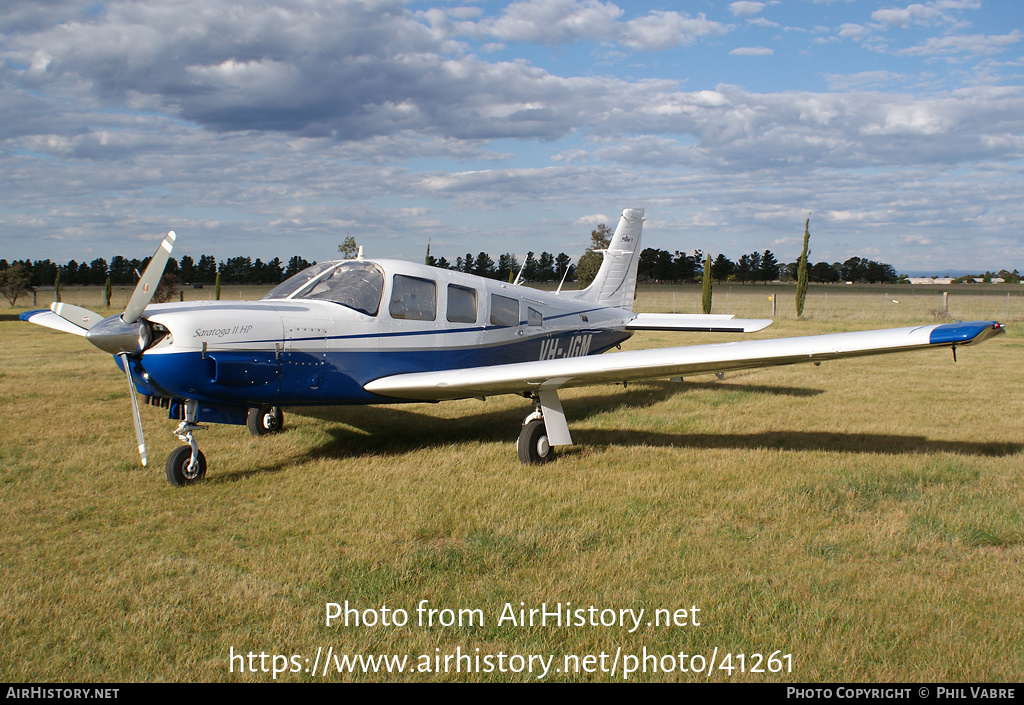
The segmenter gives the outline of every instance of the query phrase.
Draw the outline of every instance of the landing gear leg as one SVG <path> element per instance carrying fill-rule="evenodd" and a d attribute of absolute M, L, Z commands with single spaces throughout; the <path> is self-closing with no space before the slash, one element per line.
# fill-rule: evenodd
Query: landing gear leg
<path fill-rule="evenodd" d="M 177 486 L 184 486 L 201 480 L 205 475 L 207 467 L 205 457 L 199 449 L 193 432 L 207 427 L 196 423 L 198 408 L 198 403 L 189 399 L 185 403 L 185 420 L 181 422 L 174 433 L 182 442 L 189 445 L 177 449 L 169 455 L 166 465 L 166 475 L 169 482 Z"/>

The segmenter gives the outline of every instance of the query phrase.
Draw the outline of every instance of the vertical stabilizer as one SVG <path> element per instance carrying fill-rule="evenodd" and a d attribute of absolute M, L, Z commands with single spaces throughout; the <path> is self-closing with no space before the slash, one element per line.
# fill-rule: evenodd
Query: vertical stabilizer
<path fill-rule="evenodd" d="M 604 251 L 602 264 L 592 284 L 578 294 L 578 298 L 608 306 L 621 307 L 631 310 L 635 292 L 644 209 L 626 209 L 622 213 L 608 248 Z"/>

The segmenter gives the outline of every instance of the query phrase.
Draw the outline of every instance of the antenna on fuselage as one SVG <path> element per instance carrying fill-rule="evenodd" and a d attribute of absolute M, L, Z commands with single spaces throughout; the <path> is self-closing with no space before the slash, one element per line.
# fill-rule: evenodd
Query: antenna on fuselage
<path fill-rule="evenodd" d="M 513 282 L 513 286 L 518 285 L 520 283 L 523 271 L 524 271 L 526 262 L 525 263 L 525 259 L 514 281 Z"/>
<path fill-rule="evenodd" d="M 364 250 L 362 245 L 359 245 L 358 248 L 356 258 L 358 260 L 363 260 L 364 258 Z"/>
<path fill-rule="evenodd" d="M 561 281 L 558 288 L 555 293 L 559 294 L 569 271 L 569 265 L 567 265 Z"/>

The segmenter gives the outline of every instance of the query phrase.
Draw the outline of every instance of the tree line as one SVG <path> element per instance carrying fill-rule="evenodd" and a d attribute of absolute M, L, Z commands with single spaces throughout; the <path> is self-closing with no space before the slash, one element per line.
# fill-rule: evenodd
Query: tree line
<path fill-rule="evenodd" d="M 425 264 L 499 280 L 538 283 L 568 281 L 585 288 L 593 279 L 602 261 L 601 249 L 607 248 L 613 233 L 604 223 L 591 232 L 591 245 L 575 265 L 567 253 L 528 252 L 522 261 L 514 254 L 506 252 L 495 258 L 486 252 L 467 253 L 450 261 L 445 257 L 432 257 L 428 243 Z M 74 260 L 61 264 L 46 260 L 0 260 L 0 281 L 6 297 L 8 288 L 30 290 L 52 286 L 94 285 L 133 286 L 151 258 L 131 259 L 116 254 L 109 262 L 102 258 L 80 263 Z M 276 257 L 266 262 L 246 256 L 233 257 L 219 262 L 211 255 L 201 255 L 197 261 L 187 254 L 178 259 L 170 257 L 164 274 L 176 283 L 198 287 L 217 283 L 236 284 L 274 285 L 314 264 L 300 256 L 292 256 L 287 263 Z M 753 283 L 797 279 L 797 263 L 780 263 L 774 254 L 768 249 L 743 255 L 735 262 L 720 253 L 710 263 L 710 276 L 716 282 Z M 698 249 L 691 253 L 647 248 L 640 253 L 638 275 L 640 282 L 692 282 L 701 280 L 706 254 Z M 897 273 L 891 265 L 853 256 L 844 262 L 821 262 L 808 266 L 809 280 L 822 283 L 845 281 L 872 283 L 898 281 Z M 353 258 L 358 250 L 355 241 L 350 235 L 338 249 L 343 257 Z"/>
<path fill-rule="evenodd" d="M 219 272 L 224 284 L 276 284 L 315 263 L 298 256 L 291 257 L 287 263 L 276 257 L 266 262 L 245 256 L 234 257 L 218 262 L 212 255 L 202 255 L 197 262 L 187 254 L 179 259 L 169 258 L 166 270 L 184 284 L 213 284 Z M 486 252 L 467 253 L 451 262 L 444 257 L 436 258 L 428 254 L 426 260 L 428 265 L 501 280 L 511 280 L 521 273 L 523 282 L 577 281 L 577 268 L 566 253 L 527 253 L 523 262 L 513 253 L 500 254 L 496 259 Z M 102 258 L 79 264 L 74 260 L 62 265 L 48 260 L 0 260 L 0 271 L 16 266 L 23 270 L 31 287 L 53 286 L 59 272 L 61 285 L 105 285 L 108 276 L 113 286 L 133 286 L 150 259 L 128 259 L 118 255 L 108 261 Z M 796 263 L 780 263 L 770 249 L 742 255 L 736 263 L 721 253 L 712 259 L 711 276 L 715 282 L 757 283 L 796 278 Z M 698 249 L 691 254 L 648 248 L 641 251 L 638 269 L 639 280 L 643 282 L 689 282 L 700 280 L 705 253 Z M 871 283 L 897 281 L 898 275 L 891 265 L 855 257 L 840 263 L 820 262 L 809 267 L 810 281 L 825 283 L 847 281 Z M 600 266 L 600 255 L 593 249 L 587 252 L 597 255 L 595 265 Z M 593 278 L 597 267 L 592 267 L 586 283 Z"/>
<path fill-rule="evenodd" d="M 169 258 L 164 272 L 187 284 L 214 284 L 219 273 L 223 283 L 242 284 L 275 284 L 314 264 L 299 256 L 293 256 L 286 264 L 276 257 L 265 263 L 259 257 L 254 261 L 249 257 L 235 257 L 219 262 L 211 255 L 203 255 L 196 261 L 188 254 L 179 259 Z M 108 262 L 102 258 L 80 264 L 74 260 L 62 265 L 48 260 L 16 260 L 10 263 L 5 259 L 0 259 L 0 272 L 17 266 L 27 276 L 29 285 L 34 288 L 54 285 L 59 274 L 60 285 L 105 285 L 108 279 L 113 286 L 133 286 L 151 258 L 130 259 L 117 255 Z"/>

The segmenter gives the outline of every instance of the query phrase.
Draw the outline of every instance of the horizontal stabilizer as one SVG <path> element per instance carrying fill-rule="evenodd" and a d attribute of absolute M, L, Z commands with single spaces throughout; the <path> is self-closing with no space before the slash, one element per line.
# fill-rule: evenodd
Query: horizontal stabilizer
<path fill-rule="evenodd" d="M 364 386 L 371 393 L 397 398 L 435 401 L 510 393 L 529 394 L 544 390 L 709 373 L 823 361 L 955 345 L 974 344 L 1004 332 L 1002 324 L 992 321 L 969 322 L 766 340 L 754 340 L 693 346 L 627 351 L 608 354 L 443 371 L 399 374 L 378 379 Z"/>
<path fill-rule="evenodd" d="M 737 319 L 730 315 L 641 313 L 626 325 L 627 330 L 683 331 L 696 332 L 753 332 L 764 329 L 772 323 L 772 319 Z"/>
<path fill-rule="evenodd" d="M 75 324 L 49 310 L 37 310 L 22 313 L 19 317 L 22 320 L 63 332 L 70 333 L 81 336 L 85 336 L 88 332 L 86 328 Z"/>

